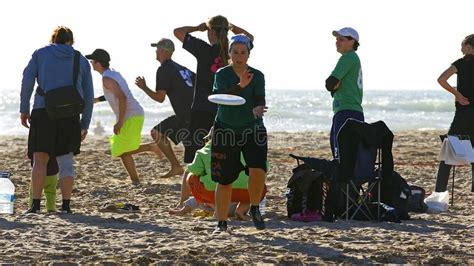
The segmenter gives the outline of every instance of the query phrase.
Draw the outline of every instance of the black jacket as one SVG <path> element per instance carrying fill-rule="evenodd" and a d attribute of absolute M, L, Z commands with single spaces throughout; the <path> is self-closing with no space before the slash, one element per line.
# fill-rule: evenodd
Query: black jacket
<path fill-rule="evenodd" d="M 360 143 L 369 149 L 382 149 L 382 174 L 384 186 L 385 185 L 391 186 L 391 179 L 394 166 L 392 153 L 393 133 L 388 128 L 384 122 L 380 121 L 370 124 L 353 119 L 348 119 L 338 132 L 337 138 L 339 150 L 339 163 L 340 167 L 339 176 L 339 180 L 346 183 L 353 175 L 356 163 L 357 155 L 357 150 Z"/>

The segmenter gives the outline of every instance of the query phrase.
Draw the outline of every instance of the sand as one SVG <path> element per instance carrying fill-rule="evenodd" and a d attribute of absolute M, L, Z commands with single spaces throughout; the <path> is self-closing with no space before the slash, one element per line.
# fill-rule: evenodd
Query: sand
<path fill-rule="evenodd" d="M 269 190 L 266 212 L 267 230 L 255 231 L 252 222 L 230 220 L 231 233 L 216 238 L 210 235 L 216 222 L 213 218 L 194 217 L 190 215 L 182 217 L 170 216 L 166 210 L 179 199 L 180 176 L 160 180 L 159 176 L 168 170 L 169 165 L 166 160 L 160 160 L 153 154 L 143 154 L 136 157 L 137 168 L 143 181 L 140 187 L 133 187 L 119 160 L 111 159 L 106 137 L 89 137 L 84 143 L 81 154 L 76 157 L 78 176 L 73 194 L 72 207 L 75 213 L 71 215 L 45 214 L 23 214 L 27 209 L 27 194 L 31 170 L 29 163 L 25 156 L 26 136 L 0 136 L 0 170 L 8 170 L 14 173 L 12 179 L 17 189 L 14 215 L 0 215 L 0 262 L 9 263 L 231 263 L 428 263 L 474 263 L 474 193 L 470 192 L 471 182 L 470 167 L 458 167 L 457 173 L 455 203 L 445 214 L 411 214 L 412 219 L 400 223 L 352 221 L 339 220 L 333 223 L 323 222 L 302 223 L 286 219 L 286 200 L 284 196 L 287 181 L 296 162 L 288 156 L 289 153 L 322 158 L 330 158 L 328 133 L 271 133 L 269 140 L 269 159 L 271 166 L 267 179 Z M 412 184 L 422 186 L 428 193 L 433 192 L 437 167 L 437 155 L 440 145 L 437 131 L 404 131 L 395 133 L 393 152 L 396 170 Z M 140 207 L 140 211 L 135 213 L 101 212 L 101 207 L 106 201 L 131 203 Z M 182 147 L 176 146 L 177 156 L 182 159 Z M 58 208 L 61 199 L 58 195 Z"/>

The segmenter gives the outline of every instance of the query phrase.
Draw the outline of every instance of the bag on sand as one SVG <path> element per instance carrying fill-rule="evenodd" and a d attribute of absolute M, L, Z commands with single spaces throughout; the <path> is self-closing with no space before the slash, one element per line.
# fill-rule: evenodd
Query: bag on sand
<path fill-rule="evenodd" d="M 424 200 L 428 207 L 427 211 L 431 213 L 445 212 L 448 210 L 449 202 L 449 194 L 448 190 L 443 192 L 434 192 L 425 199 Z"/>
<path fill-rule="evenodd" d="M 424 213 L 427 211 L 428 207 L 424 201 L 425 197 L 425 193 L 426 194 L 424 189 L 420 187 L 415 185 L 411 185 L 410 187 L 411 191 L 411 195 L 408 199 L 408 211 L 411 212 Z"/>
<path fill-rule="evenodd" d="M 323 209 L 323 176 L 321 172 L 311 169 L 307 164 L 302 164 L 293 169 L 293 174 L 288 182 L 286 194 L 287 200 L 287 212 L 288 218 L 291 218 L 293 214 L 311 211 L 315 211 Z"/>
<path fill-rule="evenodd" d="M 393 170 L 391 181 L 390 183 L 385 183 L 382 180 L 382 190 L 381 194 L 382 198 L 382 202 L 394 208 L 396 213 L 397 217 L 402 220 L 409 220 L 410 218 L 408 212 L 409 212 L 408 203 L 411 193 L 410 187 L 405 179 L 397 172 Z M 376 198 L 376 191 L 374 194 Z"/>

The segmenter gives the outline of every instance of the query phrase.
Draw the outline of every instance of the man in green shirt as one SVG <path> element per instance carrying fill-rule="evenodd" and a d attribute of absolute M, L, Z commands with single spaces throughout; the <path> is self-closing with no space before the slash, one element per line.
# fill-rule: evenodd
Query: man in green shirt
<path fill-rule="evenodd" d="M 330 140 L 333 157 L 337 159 L 338 155 L 337 135 L 340 129 L 344 124 L 347 119 L 352 118 L 360 121 L 364 121 L 363 109 L 361 105 L 363 96 L 363 85 L 362 72 L 360 60 L 356 52 L 359 46 L 359 35 L 355 29 L 348 27 L 332 32 L 336 38 L 336 46 L 337 50 L 341 55 L 333 71 L 326 81 L 326 89 L 331 92 L 333 99 L 333 104 L 332 108 L 334 113 L 330 136 Z"/>

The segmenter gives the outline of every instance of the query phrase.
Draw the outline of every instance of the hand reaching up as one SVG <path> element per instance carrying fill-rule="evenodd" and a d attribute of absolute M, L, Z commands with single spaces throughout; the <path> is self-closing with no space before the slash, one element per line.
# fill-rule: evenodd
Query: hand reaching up
<path fill-rule="evenodd" d="M 240 87 L 243 88 L 244 88 L 252 81 L 254 74 L 249 71 L 249 69 L 247 69 L 241 73 L 240 76 Z"/>

